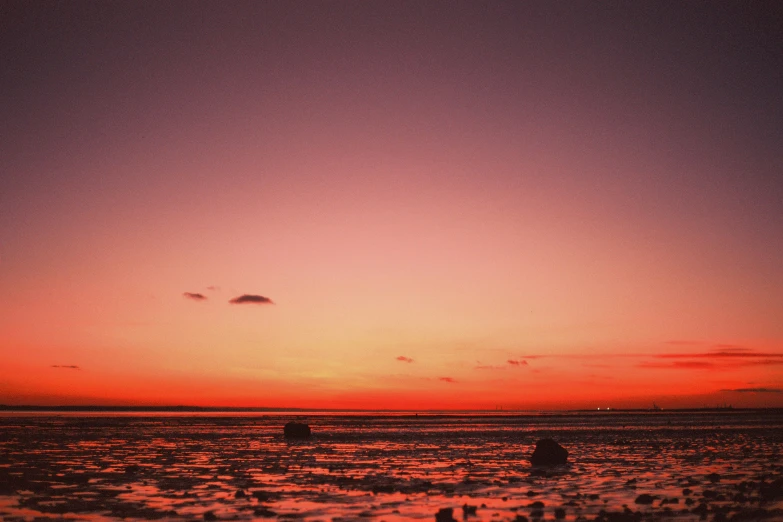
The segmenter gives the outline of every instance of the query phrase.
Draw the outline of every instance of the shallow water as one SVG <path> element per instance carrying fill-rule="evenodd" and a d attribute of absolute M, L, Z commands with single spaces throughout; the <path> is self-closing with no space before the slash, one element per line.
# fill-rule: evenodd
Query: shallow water
<path fill-rule="evenodd" d="M 452 508 L 455 519 L 480 520 L 581 520 L 632 520 L 647 519 L 700 520 L 783 520 L 783 413 L 729 411 L 705 413 L 523 415 L 247 414 L 0 414 L 0 517 L 4 520 L 228 519 L 299 518 L 310 520 L 351 520 L 369 518 L 384 520 L 432 519 L 441 508 Z M 527 462 L 537 439 L 553 437 L 570 451 L 568 465 L 552 468 L 534 468 Z M 287 442 L 282 436 L 282 425 L 293 419 L 309 423 L 314 435 L 309 441 Z M 463 514 L 462 506 L 476 506 L 476 514 Z M 651 503 L 636 503 L 651 494 Z"/>

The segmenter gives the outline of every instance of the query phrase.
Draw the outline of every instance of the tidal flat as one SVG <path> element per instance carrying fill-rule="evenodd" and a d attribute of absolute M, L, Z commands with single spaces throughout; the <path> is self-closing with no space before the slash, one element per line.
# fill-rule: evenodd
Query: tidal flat
<path fill-rule="evenodd" d="M 339 520 L 565 520 L 633 521 L 644 520 L 783 520 L 783 412 L 774 410 L 702 412 L 632 412 L 544 414 L 490 413 L 288 413 L 48 413 L 0 412 L 0 520 L 269 520 L 274 519 Z M 538 439 L 553 438 L 569 451 L 567 465 L 534 468 L 528 460 Z M 286 441 L 282 427 L 291 420 L 308 423 L 313 435 L 305 441 Z"/>

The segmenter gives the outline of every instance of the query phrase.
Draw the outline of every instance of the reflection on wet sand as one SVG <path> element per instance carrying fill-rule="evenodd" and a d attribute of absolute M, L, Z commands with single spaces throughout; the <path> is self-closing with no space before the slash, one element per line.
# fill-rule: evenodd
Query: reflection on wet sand
<path fill-rule="evenodd" d="M 323 415 L 306 418 L 314 433 L 308 440 L 285 441 L 282 429 L 291 416 L 56 416 L 0 416 L 0 517 L 4 520 L 64 519 L 71 520 L 160 519 L 179 518 L 199 520 L 285 518 L 336 520 L 374 517 L 389 520 L 448 518 L 475 520 L 576 519 L 620 521 L 672 517 L 678 520 L 783 519 L 782 413 L 733 412 L 729 413 L 532 416 L 357 416 Z M 553 437 L 569 450 L 568 465 L 546 468 L 531 467 L 529 458 L 537 439 Z"/>

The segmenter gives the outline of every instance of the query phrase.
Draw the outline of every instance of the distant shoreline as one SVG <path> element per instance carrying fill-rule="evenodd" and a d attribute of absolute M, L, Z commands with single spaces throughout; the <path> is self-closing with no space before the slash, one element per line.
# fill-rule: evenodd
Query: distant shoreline
<path fill-rule="evenodd" d="M 656 414 L 677 413 L 720 413 L 753 412 L 783 413 L 783 408 L 775 407 L 753 408 L 738 408 L 716 407 L 657 409 L 620 409 L 602 410 L 584 409 L 562 410 L 448 410 L 441 409 L 421 410 L 378 409 L 343 409 L 264 407 L 207 407 L 178 405 L 174 406 L 130 406 L 66 405 L 52 406 L 30 405 L 0 405 L 0 411 L 11 412 L 102 412 L 113 413 L 117 412 L 134 413 L 295 413 L 364 413 L 387 414 L 458 414 L 507 415 L 580 414 L 610 415 L 620 413 L 652 413 Z"/>

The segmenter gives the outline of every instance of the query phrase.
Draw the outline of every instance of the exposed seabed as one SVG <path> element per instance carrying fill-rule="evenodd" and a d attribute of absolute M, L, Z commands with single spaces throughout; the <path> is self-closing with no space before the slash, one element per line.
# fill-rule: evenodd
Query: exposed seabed
<path fill-rule="evenodd" d="M 282 427 L 292 416 L 110 415 L 0 415 L 0 517 L 4 520 L 98 520 L 137 519 L 246 520 L 278 517 L 314 520 L 397 520 L 447 518 L 450 507 L 454 519 L 477 520 L 783 520 L 783 417 L 780 413 L 674 414 L 571 416 L 438 416 L 340 415 L 299 416 L 314 429 L 311 439 L 291 443 L 282 437 Z M 570 451 L 568 464 L 549 468 L 532 467 L 528 460 L 537 438 L 554 437 Z"/>

